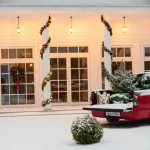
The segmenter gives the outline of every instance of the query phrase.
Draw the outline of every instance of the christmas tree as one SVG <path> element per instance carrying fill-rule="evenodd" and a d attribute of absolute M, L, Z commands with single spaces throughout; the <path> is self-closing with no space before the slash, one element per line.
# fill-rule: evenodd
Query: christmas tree
<path fill-rule="evenodd" d="M 115 70 L 113 75 L 110 75 L 108 71 L 104 68 L 103 69 L 104 76 L 110 81 L 112 89 L 115 93 L 129 93 L 133 92 L 136 88 L 137 84 L 135 81 L 136 81 L 136 76 L 134 76 L 130 70 L 128 71 L 127 69 L 126 71 L 125 62 L 122 61 L 116 70 Z"/>

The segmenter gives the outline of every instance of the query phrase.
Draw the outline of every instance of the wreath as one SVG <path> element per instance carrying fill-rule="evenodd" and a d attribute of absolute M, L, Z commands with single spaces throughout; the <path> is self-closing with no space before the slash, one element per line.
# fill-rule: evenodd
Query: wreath
<path fill-rule="evenodd" d="M 19 66 L 13 66 L 10 70 L 10 74 L 13 79 L 13 82 L 17 84 L 17 90 L 21 89 L 19 87 L 20 80 L 23 80 L 25 77 L 25 73 L 24 68 L 23 68 Z"/>

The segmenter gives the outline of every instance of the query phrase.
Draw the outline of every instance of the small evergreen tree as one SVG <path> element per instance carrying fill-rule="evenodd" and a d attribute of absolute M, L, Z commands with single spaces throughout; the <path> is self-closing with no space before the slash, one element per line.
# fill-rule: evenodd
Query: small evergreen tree
<path fill-rule="evenodd" d="M 136 76 L 134 76 L 130 70 L 128 71 L 127 69 L 126 71 L 125 62 L 122 61 L 116 70 L 115 70 L 113 75 L 110 75 L 108 71 L 104 68 L 103 69 L 104 76 L 110 81 L 112 89 L 115 93 L 129 93 L 133 92 L 136 88 L 137 83 L 135 82 L 136 80 Z"/>

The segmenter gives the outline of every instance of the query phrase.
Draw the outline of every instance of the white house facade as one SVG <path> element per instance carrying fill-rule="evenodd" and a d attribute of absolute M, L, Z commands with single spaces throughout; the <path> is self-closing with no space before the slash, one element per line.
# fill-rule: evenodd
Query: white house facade
<path fill-rule="evenodd" d="M 44 99 L 44 93 L 41 88 L 41 84 L 43 80 L 45 68 L 51 68 L 52 73 L 49 87 L 47 92 L 49 95 L 52 91 L 53 96 L 52 105 L 75 105 L 88 104 L 91 90 L 100 89 L 104 88 L 105 83 L 102 74 L 102 65 L 105 61 L 102 49 L 102 42 L 107 38 L 105 32 L 104 25 L 101 21 L 101 14 L 109 21 L 113 34 L 110 38 L 111 44 L 110 46 L 113 53 L 113 64 L 114 66 L 123 60 L 126 62 L 127 69 L 131 69 L 134 74 L 140 73 L 146 71 L 150 71 L 150 10 L 149 12 L 150 4 L 149 0 L 133 0 L 123 1 L 115 0 L 112 4 L 111 0 L 103 1 L 93 0 L 79 1 L 61 0 L 61 5 L 59 0 L 48 0 L 42 1 L 28 0 L 24 1 L 14 0 L 5 0 L 0 2 L 0 73 L 1 77 L 0 96 L 0 107 L 28 107 L 41 106 L 41 104 Z M 45 37 L 39 33 L 41 28 L 48 19 L 51 15 L 51 22 L 46 37 L 50 36 L 51 38 L 47 54 L 44 56 L 49 58 L 45 61 L 41 59 L 40 52 L 43 43 L 42 40 Z M 17 83 L 13 82 L 13 76 L 11 73 L 11 67 L 20 66 L 24 69 L 24 78 Z M 123 17 L 126 16 L 125 25 L 127 30 L 125 34 L 122 30 L 124 23 Z M 19 17 L 19 26 L 21 30 L 19 34 L 17 33 L 18 21 L 18 15 Z M 70 16 L 72 16 L 72 26 L 74 30 L 70 34 L 71 21 Z M 19 93 L 17 90 L 19 87 Z"/>

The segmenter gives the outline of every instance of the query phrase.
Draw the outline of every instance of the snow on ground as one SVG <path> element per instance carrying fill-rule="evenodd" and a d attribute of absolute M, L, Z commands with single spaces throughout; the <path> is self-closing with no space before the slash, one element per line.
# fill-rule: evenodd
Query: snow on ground
<path fill-rule="evenodd" d="M 137 126 L 131 126 L 130 122 L 123 121 L 111 125 L 106 122 L 105 119 L 98 119 L 104 128 L 104 136 L 100 143 L 89 145 L 77 145 L 73 139 L 70 130 L 71 125 L 72 121 L 79 117 L 80 117 L 86 114 L 68 114 L 62 115 L 60 114 L 56 115 L 52 115 L 24 116 L 18 115 L 18 117 L 16 112 L 13 116 L 8 116 L 0 115 L 0 150 L 85 150 L 125 150 L 150 150 L 150 141 L 149 143 L 150 135 L 150 128 L 145 121 L 137 122 Z"/>

